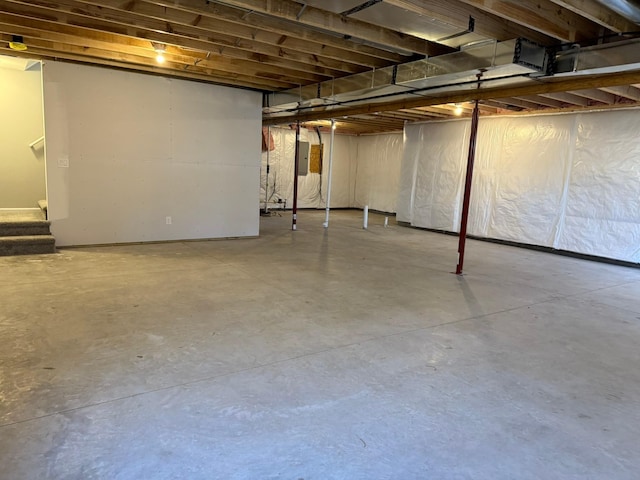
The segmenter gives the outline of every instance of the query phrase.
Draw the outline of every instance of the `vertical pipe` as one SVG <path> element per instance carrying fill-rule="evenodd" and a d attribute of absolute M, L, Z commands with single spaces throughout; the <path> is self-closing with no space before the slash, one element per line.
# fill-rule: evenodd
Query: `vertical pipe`
<path fill-rule="evenodd" d="M 469 212 L 471 189 L 473 173 L 479 114 L 478 100 L 476 99 L 472 117 L 468 156 L 463 203 L 462 214 L 459 238 L 458 253 L 458 262 L 456 270 L 457 275 L 462 274 L 463 268 L 466 239 L 467 227 Z"/>
<path fill-rule="evenodd" d="M 328 180 L 327 189 L 326 206 L 325 221 L 322 225 L 326 228 L 328 228 L 329 224 L 330 204 L 332 183 L 332 174 L 333 154 L 334 148 L 335 130 L 336 126 L 335 123 L 335 119 L 332 119 L 331 122 L 330 150 L 329 157 L 329 161 Z"/>
<path fill-rule="evenodd" d="M 368 205 L 365 205 L 364 208 L 364 215 L 363 224 L 363 228 L 366 229 L 368 228 L 368 212 L 369 208 Z"/>
<path fill-rule="evenodd" d="M 292 218 L 292 230 L 295 231 L 297 230 L 297 206 L 298 184 L 299 162 L 299 149 L 300 129 L 300 125 L 299 120 L 296 125 L 295 149 L 294 172 L 293 195 Z"/>
<path fill-rule="evenodd" d="M 270 125 L 267 128 L 267 144 L 266 167 L 265 190 L 265 202 L 264 213 L 266 214 L 268 210 L 268 199 L 269 201 L 268 190 L 269 184 L 268 182 L 270 166 L 270 148 L 271 144 Z"/>

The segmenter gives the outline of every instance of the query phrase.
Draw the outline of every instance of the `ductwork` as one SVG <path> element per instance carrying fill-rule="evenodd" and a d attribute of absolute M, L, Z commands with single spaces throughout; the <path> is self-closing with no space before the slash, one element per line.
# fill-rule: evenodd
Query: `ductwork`
<path fill-rule="evenodd" d="M 577 47 L 557 53 L 554 65 L 554 76 L 569 76 L 602 74 L 640 69 L 640 39 L 635 39 L 583 48 Z"/>
<path fill-rule="evenodd" d="M 344 105 L 372 104 L 390 99 L 399 100 L 420 95 L 426 96 L 465 91 L 478 87 L 479 80 L 486 87 L 510 87 L 537 80 L 543 77 L 567 77 L 583 75 L 594 75 L 635 70 L 640 70 L 640 39 L 625 40 L 587 47 L 576 46 L 556 53 L 551 60 L 545 49 L 525 40 L 520 39 L 510 41 L 485 44 L 449 54 L 367 72 L 269 95 L 263 110 L 264 117 L 286 116 L 296 112 L 328 111 Z"/>
<path fill-rule="evenodd" d="M 596 0 L 602 5 L 618 13 L 636 24 L 640 25 L 640 3 L 636 0 Z"/>
<path fill-rule="evenodd" d="M 543 75 L 547 67 L 548 57 L 544 48 L 524 39 L 516 39 L 508 41 L 484 43 L 453 53 L 370 71 L 341 78 L 272 94 L 268 98 L 263 113 L 272 116 L 283 115 L 295 111 L 313 109 L 329 110 L 339 105 L 370 102 L 392 96 L 398 98 L 433 93 L 434 89 L 452 89 L 468 88 L 478 80 L 479 73 L 484 81 L 501 81 L 515 77 L 528 77 L 534 75 Z"/>

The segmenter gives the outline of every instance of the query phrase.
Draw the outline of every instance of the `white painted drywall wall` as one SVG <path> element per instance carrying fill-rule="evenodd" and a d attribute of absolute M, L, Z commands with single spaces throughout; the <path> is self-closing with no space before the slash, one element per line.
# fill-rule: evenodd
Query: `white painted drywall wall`
<path fill-rule="evenodd" d="M 27 70 L 12 69 L 0 67 L 0 208 L 38 208 L 38 200 L 45 199 L 45 172 L 44 145 L 41 141 L 32 149 L 28 145 L 43 136 L 42 97 L 42 81 L 40 67 L 37 65 Z"/>
<path fill-rule="evenodd" d="M 261 95 L 256 92 L 168 78 L 58 62 L 45 62 L 43 70 L 49 204 L 49 215 L 58 246 L 245 236 L 257 236 L 259 228 L 259 202 L 258 195 L 260 160 Z"/>

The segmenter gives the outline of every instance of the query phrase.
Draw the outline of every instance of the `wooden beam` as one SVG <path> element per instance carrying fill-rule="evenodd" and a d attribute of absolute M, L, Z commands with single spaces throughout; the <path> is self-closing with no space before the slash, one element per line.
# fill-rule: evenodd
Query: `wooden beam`
<path fill-rule="evenodd" d="M 83 3 L 97 8 L 92 9 L 92 13 L 114 10 L 124 14 L 124 18 L 133 17 L 141 21 L 152 19 L 159 21 L 159 27 L 180 25 L 183 32 L 190 35 L 204 35 L 214 33 L 218 36 L 223 35 L 228 39 L 228 46 L 234 46 L 240 38 L 246 44 L 268 45 L 272 50 L 269 54 L 286 59 L 304 54 L 308 63 L 322 65 L 322 60 L 328 54 L 332 54 L 330 63 L 343 66 L 345 71 L 353 72 L 362 71 L 362 63 L 371 68 L 386 65 L 391 61 L 402 61 L 403 57 L 389 54 L 390 59 L 376 57 L 349 51 L 347 42 L 342 42 L 340 48 L 322 48 L 327 45 L 322 42 L 323 38 L 314 38 L 311 42 L 314 46 L 307 48 L 313 51 L 308 53 L 303 42 L 296 41 L 292 32 L 281 29 L 274 31 L 265 28 L 269 23 L 263 21 L 259 26 L 249 22 L 246 14 L 240 10 L 228 7 L 203 8 L 202 5 L 209 7 L 213 4 L 200 4 L 202 8 L 188 8 L 180 2 L 163 2 L 163 6 L 155 3 L 139 1 L 135 2 L 118 0 L 99 0 L 93 1 L 83 0 Z M 112 13 L 107 18 L 114 18 Z M 283 34 L 287 37 L 283 41 Z M 291 37 L 292 41 L 286 42 Z"/>
<path fill-rule="evenodd" d="M 346 17 L 329 11 L 307 5 L 303 10 L 301 4 L 291 0 L 221 0 L 217 2 L 261 13 L 269 16 L 287 20 L 291 22 L 340 34 L 350 38 L 366 40 L 376 45 L 384 46 L 406 52 L 411 52 L 431 56 L 451 52 L 451 49 L 443 45 L 355 19 L 350 17 Z M 185 4 L 196 0 L 184 0 Z"/>
<path fill-rule="evenodd" d="M 48 61 L 54 61 L 63 60 L 75 63 L 87 64 L 138 72 L 170 77 L 194 80 L 221 85 L 229 86 L 231 79 L 233 82 L 233 86 L 258 90 L 265 89 L 262 85 L 238 76 L 232 79 L 227 76 L 215 76 L 211 72 L 187 71 L 176 69 L 158 67 L 150 62 L 147 64 L 136 63 L 135 65 L 124 61 L 101 58 L 93 58 L 89 61 L 87 57 L 63 52 L 54 52 L 44 49 L 40 49 L 35 47 L 23 52 L 17 52 L 11 49 L 4 43 L 0 45 L 0 53 L 9 55 Z"/>
<path fill-rule="evenodd" d="M 407 56 L 381 49 L 353 42 L 343 37 L 328 34 L 307 28 L 303 25 L 276 18 L 270 17 L 254 12 L 232 7 L 211 1 L 206 2 L 198 1 L 174 0 L 144 0 L 148 4 L 152 4 L 165 8 L 173 8 L 196 14 L 230 22 L 244 26 L 251 26 L 257 37 L 264 37 L 263 32 L 270 32 L 278 35 L 278 44 L 306 52 L 305 45 L 309 44 L 322 47 L 320 51 L 314 48 L 312 54 L 326 55 L 336 50 L 342 52 L 337 58 L 343 58 L 348 61 L 352 55 L 360 59 L 366 59 L 366 63 L 354 62 L 361 65 L 376 66 L 407 61 Z M 372 58 L 384 61 L 376 65 L 372 64 Z"/>
<path fill-rule="evenodd" d="M 133 37 L 88 29 L 80 27 L 54 23 L 26 18 L 0 12 L 0 29 L 6 33 L 17 33 L 26 38 L 38 38 L 81 46 L 93 46 L 97 48 L 118 50 L 123 46 L 134 46 L 142 49 L 149 50 L 151 42 Z M 290 60 L 285 62 L 281 57 L 275 56 L 259 55 L 246 50 L 226 47 L 224 51 L 225 56 L 241 60 L 256 61 L 260 59 L 264 63 L 276 66 L 289 66 L 297 70 L 334 76 L 344 75 L 344 72 L 316 66 L 312 64 Z M 196 42 L 202 48 L 196 49 L 192 48 L 184 49 L 184 54 L 196 56 L 212 50 L 216 46 L 202 42 Z"/>
<path fill-rule="evenodd" d="M 548 93 L 542 94 L 539 96 L 544 97 L 568 104 L 584 106 L 588 106 L 589 102 L 586 98 L 566 92 L 555 92 L 553 93 Z"/>
<path fill-rule="evenodd" d="M 588 89 L 571 91 L 567 92 L 579 96 L 592 100 L 607 104 L 612 104 L 616 103 L 616 96 L 610 93 L 594 88 L 595 89 Z"/>
<path fill-rule="evenodd" d="M 520 98 L 510 97 L 497 99 L 495 101 L 508 105 L 522 109 L 529 110 L 536 110 L 541 108 L 540 104 L 533 102 L 524 100 Z"/>
<path fill-rule="evenodd" d="M 546 46 L 552 45 L 557 43 L 556 39 L 511 21 L 496 16 L 472 6 L 455 1 L 443 0 L 434 0 L 427 2 L 420 0 L 383 0 L 387 3 L 421 16 L 435 19 L 440 22 L 457 27 L 461 31 L 467 30 L 469 22 L 469 17 L 473 17 L 475 21 L 475 28 L 474 33 L 485 37 L 502 41 L 522 37 Z"/>
<path fill-rule="evenodd" d="M 638 26 L 621 15 L 610 9 L 601 3 L 593 0 L 550 0 L 554 3 L 588 19 L 616 33 L 637 31 L 639 28 Z"/>
<path fill-rule="evenodd" d="M 535 30 L 549 36 L 565 42 L 575 42 L 583 40 L 596 39 L 600 34 L 600 26 L 587 19 L 553 3 L 549 0 L 459 0 L 464 3 L 478 8 L 484 11 Z"/>
<path fill-rule="evenodd" d="M 234 78 L 249 82 L 255 85 L 261 85 L 265 88 L 290 88 L 293 84 L 285 77 L 265 72 L 258 72 L 254 75 L 237 74 L 232 67 L 221 63 L 219 59 L 194 62 L 192 58 L 172 53 L 167 49 L 166 60 L 160 67 L 155 60 L 156 55 L 153 50 L 144 53 L 128 53 L 124 51 L 116 52 L 109 50 L 61 44 L 53 42 L 40 40 L 31 40 L 29 48 L 33 51 L 40 51 L 50 58 L 67 58 L 89 62 L 94 59 L 101 59 L 131 64 L 150 65 L 157 65 L 160 70 L 189 70 L 203 74 L 207 73 L 218 78 L 228 78 L 226 84 L 231 84 Z M 12 38 L 8 35 L 2 34 L 0 38 L 8 42 Z"/>
<path fill-rule="evenodd" d="M 567 106 L 563 102 L 548 98 L 542 95 L 527 95 L 523 96 L 518 96 L 514 98 L 519 99 L 526 101 L 537 104 L 539 109 L 541 104 L 546 107 L 557 108 L 561 108 Z"/>
<path fill-rule="evenodd" d="M 625 86 L 610 86 L 602 87 L 601 89 L 609 93 L 625 98 L 635 101 L 640 101 L 640 90 L 630 85 Z"/>
<path fill-rule="evenodd" d="M 48 4 L 40 10 L 34 7 L 23 6 L 24 2 L 14 0 L 15 5 L 6 9 L 10 12 L 26 16 L 30 15 L 35 16 L 45 14 L 55 23 L 72 24 L 83 24 L 92 27 L 113 32 L 122 27 L 129 29 L 143 29 L 149 32 L 155 32 L 165 30 L 172 34 L 177 34 L 192 38 L 197 35 L 206 38 L 208 31 L 176 24 L 168 24 L 164 21 L 111 9 L 106 7 L 96 7 L 92 5 L 86 5 L 74 0 L 59 0 L 53 4 Z M 239 73 L 251 74 L 250 70 L 260 66 L 259 71 L 275 73 L 279 70 L 281 75 L 288 75 L 292 78 L 298 77 L 294 84 L 305 84 L 332 78 L 332 72 L 328 72 L 322 67 L 315 67 L 316 71 L 311 73 L 303 70 L 308 70 L 308 66 L 299 71 L 295 68 L 300 63 L 290 62 L 280 57 L 271 57 L 255 54 L 236 60 Z M 225 54 L 226 45 L 208 49 L 229 61 Z M 230 42 L 234 41 L 233 37 L 228 37 Z M 238 57 L 238 49 L 233 51 Z M 234 42 L 230 47 L 234 50 Z M 249 70 L 243 71 L 244 66 Z"/>
<path fill-rule="evenodd" d="M 271 125 L 296 122 L 296 120 L 305 121 L 313 119 L 334 118 L 341 116 L 375 112 L 389 111 L 450 103 L 478 100 L 489 100 L 539 94 L 618 86 L 640 83 L 640 70 L 636 70 L 586 77 L 582 76 L 540 81 L 512 87 L 500 87 L 473 89 L 463 92 L 442 92 L 429 97 L 423 97 L 383 102 L 374 104 L 337 108 L 328 111 L 300 113 L 277 117 L 263 116 L 264 125 Z"/>

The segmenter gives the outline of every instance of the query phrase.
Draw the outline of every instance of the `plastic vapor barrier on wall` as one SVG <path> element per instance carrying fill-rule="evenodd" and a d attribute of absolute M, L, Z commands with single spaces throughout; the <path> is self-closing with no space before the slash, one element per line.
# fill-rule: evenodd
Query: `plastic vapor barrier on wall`
<path fill-rule="evenodd" d="M 640 140 L 636 137 L 640 127 L 640 110 L 518 117 L 480 118 L 469 220 L 469 234 L 552 248 L 640 263 Z M 470 120 L 408 125 L 405 130 L 403 159 L 398 201 L 398 219 L 420 227 L 459 232 L 460 212 L 469 138 Z"/>
<path fill-rule="evenodd" d="M 286 203 L 287 208 L 291 208 L 293 203 L 293 186 L 295 161 L 295 130 L 289 129 L 272 127 L 270 130 L 274 140 L 275 148 L 269 152 L 268 194 L 265 190 L 267 176 L 266 172 L 267 158 L 267 152 L 262 152 L 262 161 L 260 191 L 260 203 L 263 208 L 267 194 L 270 208 L 278 208 Z M 324 208 L 326 204 L 326 187 L 328 179 L 330 140 L 330 135 L 322 132 L 321 136 L 324 147 L 322 174 L 308 172 L 298 177 L 298 208 Z M 336 135 L 334 150 L 331 207 L 350 207 L 350 183 L 351 172 L 350 163 L 352 157 L 349 138 Z M 300 134 L 300 141 L 315 145 L 320 143 L 317 133 L 313 130 L 301 129 Z"/>
<path fill-rule="evenodd" d="M 357 137 L 353 136 L 335 135 L 332 181 L 331 207 L 336 208 L 363 207 L 367 204 L 371 209 L 389 212 L 395 212 L 402 156 L 402 134 L 395 134 Z M 295 150 L 295 130 L 271 127 L 270 131 L 274 139 L 275 149 L 269 152 L 269 160 L 268 193 L 265 193 L 266 177 L 267 152 L 262 152 L 262 159 L 260 203 L 264 208 L 265 196 L 269 197 L 269 208 L 277 208 L 285 202 L 288 209 L 292 206 Z M 330 151 L 330 133 L 321 133 L 324 149 L 322 174 L 310 173 L 298 177 L 298 208 L 325 208 L 326 204 Z M 314 130 L 301 129 L 300 140 L 314 145 L 319 143 L 318 135 Z"/>
<path fill-rule="evenodd" d="M 357 153 L 357 168 L 354 199 L 352 206 L 362 209 L 366 204 L 371 209 L 386 212 L 396 212 L 397 196 L 402 158 L 402 135 L 398 133 L 388 134 L 357 137 L 358 148 Z"/>

